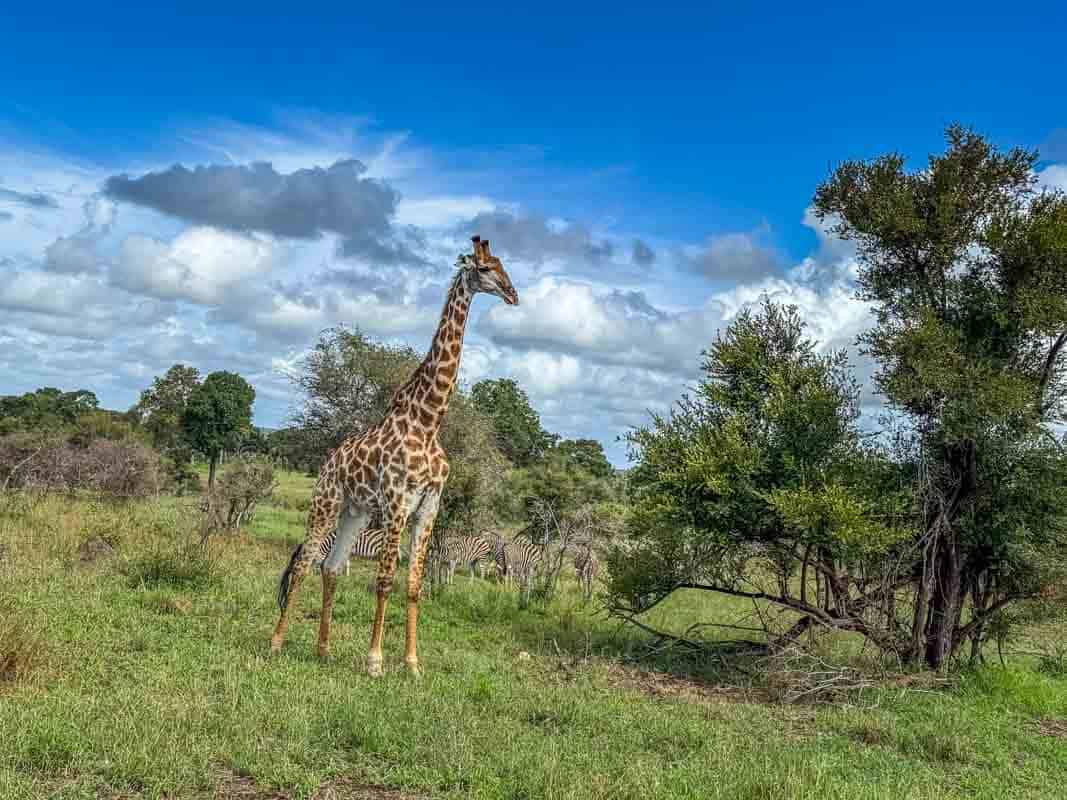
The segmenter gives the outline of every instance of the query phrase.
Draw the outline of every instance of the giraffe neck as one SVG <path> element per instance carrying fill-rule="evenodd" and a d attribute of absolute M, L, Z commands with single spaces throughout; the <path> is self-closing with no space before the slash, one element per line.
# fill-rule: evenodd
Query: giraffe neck
<path fill-rule="evenodd" d="M 437 434 L 446 412 L 457 381 L 464 335 L 473 293 L 467 286 L 465 271 L 459 271 L 449 290 L 429 352 L 408 383 L 397 393 L 394 404 L 410 414 L 424 432 L 432 436 Z"/>

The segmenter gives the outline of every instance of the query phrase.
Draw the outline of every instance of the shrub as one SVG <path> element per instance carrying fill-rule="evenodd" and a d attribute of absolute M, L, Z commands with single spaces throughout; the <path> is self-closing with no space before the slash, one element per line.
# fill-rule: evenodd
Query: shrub
<path fill-rule="evenodd" d="M 202 506 L 205 516 L 202 527 L 202 541 L 214 533 L 225 530 L 236 531 L 253 519 L 259 501 L 270 498 L 275 487 L 273 463 L 266 458 L 240 458 L 230 464 L 216 484 L 205 497 Z"/>
<path fill-rule="evenodd" d="M 128 562 L 125 571 L 133 586 L 152 588 L 162 586 L 181 588 L 203 588 L 213 583 L 217 578 L 217 563 L 204 548 L 187 544 L 171 549 L 159 549 Z"/>
<path fill-rule="evenodd" d="M 86 490 L 117 497 L 144 497 L 158 492 L 160 484 L 158 456 L 145 445 L 132 441 L 119 442 L 102 439 L 95 440 L 83 447 L 55 438 L 45 438 L 28 434 L 14 434 L 0 438 L 0 487 L 72 492 Z"/>

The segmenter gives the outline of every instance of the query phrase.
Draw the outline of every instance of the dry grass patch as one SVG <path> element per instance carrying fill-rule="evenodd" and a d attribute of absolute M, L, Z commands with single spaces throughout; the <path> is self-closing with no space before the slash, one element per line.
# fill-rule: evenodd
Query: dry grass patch
<path fill-rule="evenodd" d="M 7 600 L 0 599 L 0 685 L 14 683 L 22 680 L 43 662 L 44 646 L 32 623 L 28 621 L 14 604 Z"/>

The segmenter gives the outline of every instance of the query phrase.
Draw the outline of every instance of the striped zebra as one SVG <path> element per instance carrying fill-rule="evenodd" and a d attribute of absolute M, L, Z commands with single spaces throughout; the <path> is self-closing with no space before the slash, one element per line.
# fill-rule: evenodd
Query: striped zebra
<path fill-rule="evenodd" d="M 524 601 L 528 600 L 533 576 L 542 561 L 542 552 L 541 548 L 528 540 L 522 538 L 518 538 L 512 542 L 504 544 L 497 556 L 498 571 L 502 572 L 506 587 L 513 579 L 519 584 Z"/>
<path fill-rule="evenodd" d="M 574 562 L 578 580 L 582 588 L 586 603 L 592 598 L 594 581 L 599 571 L 600 565 L 599 560 L 590 547 L 583 547 L 576 554 Z"/>
<path fill-rule="evenodd" d="M 457 565 L 464 564 L 468 566 L 470 580 L 473 581 L 475 564 L 478 564 L 480 578 L 485 579 L 485 563 L 493 552 L 493 546 L 491 542 L 480 536 L 469 535 L 450 539 L 444 543 L 443 552 L 444 563 L 446 568 L 446 582 L 452 584 Z"/>
<path fill-rule="evenodd" d="M 354 540 L 351 550 L 346 560 L 345 571 L 347 577 L 350 573 L 351 558 L 358 558 L 376 560 L 387 533 L 381 528 L 375 528 L 366 530 Z M 321 567 L 333 548 L 337 538 L 337 529 L 336 529 L 320 543 L 312 564 Z"/>

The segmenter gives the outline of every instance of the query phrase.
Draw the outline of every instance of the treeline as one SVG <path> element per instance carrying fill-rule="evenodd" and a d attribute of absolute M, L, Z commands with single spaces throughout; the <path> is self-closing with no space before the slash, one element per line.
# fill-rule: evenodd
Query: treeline
<path fill-rule="evenodd" d="M 209 486 L 214 483 L 215 468 L 222 452 L 262 441 L 251 424 L 255 391 L 241 376 L 226 372 L 214 372 L 202 380 L 197 369 L 178 364 L 143 391 L 137 404 L 125 413 L 100 408 L 97 396 L 90 390 L 63 391 L 48 386 L 22 395 L 0 397 L 0 488 L 87 489 L 120 496 L 141 496 L 163 490 L 181 492 L 198 488 L 199 480 L 191 465 L 195 454 L 202 454 L 209 462 Z"/>

